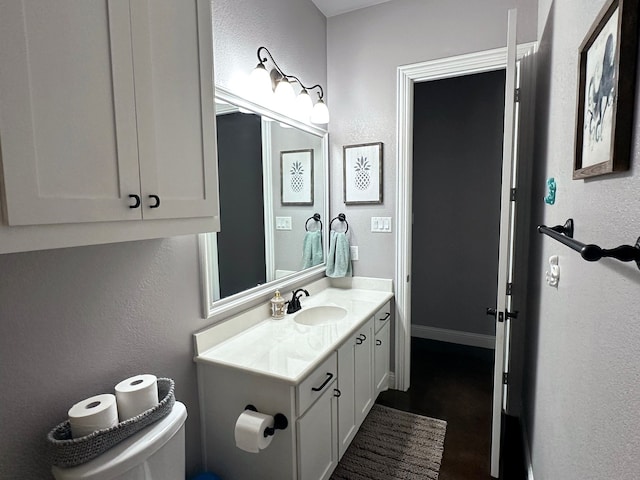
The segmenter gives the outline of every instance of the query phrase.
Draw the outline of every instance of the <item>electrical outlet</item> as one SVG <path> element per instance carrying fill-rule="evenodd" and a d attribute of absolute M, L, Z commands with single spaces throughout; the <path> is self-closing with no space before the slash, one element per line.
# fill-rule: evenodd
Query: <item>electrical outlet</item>
<path fill-rule="evenodd" d="M 359 255 L 358 246 L 350 246 L 350 253 L 351 259 L 352 261 L 356 261 L 359 259 Z"/>

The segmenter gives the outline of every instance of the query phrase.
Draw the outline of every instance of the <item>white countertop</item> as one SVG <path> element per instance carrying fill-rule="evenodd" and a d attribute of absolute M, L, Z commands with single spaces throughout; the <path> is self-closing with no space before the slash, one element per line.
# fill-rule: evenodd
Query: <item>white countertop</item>
<path fill-rule="evenodd" d="M 293 384 L 298 384 L 352 334 L 359 328 L 393 297 L 393 293 L 389 291 L 371 290 L 355 288 L 327 288 L 308 297 L 301 296 L 302 311 L 312 306 L 327 305 L 341 306 L 347 310 L 346 316 L 335 323 L 327 325 L 308 326 L 299 324 L 294 321 L 295 314 L 287 314 L 284 319 L 278 320 L 267 318 L 239 333 L 215 345 L 196 356 L 195 361 L 202 364 L 224 365 L 238 368 L 257 374 L 277 378 Z"/>

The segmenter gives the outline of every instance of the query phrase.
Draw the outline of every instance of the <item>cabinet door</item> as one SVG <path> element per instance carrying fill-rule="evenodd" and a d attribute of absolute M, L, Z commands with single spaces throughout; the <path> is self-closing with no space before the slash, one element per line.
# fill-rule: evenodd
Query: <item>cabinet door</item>
<path fill-rule="evenodd" d="M 210 0 L 131 0 L 131 16 L 140 166 L 143 203 L 143 218 L 150 219 L 218 216 L 218 200 L 213 89 L 213 63 Z"/>
<path fill-rule="evenodd" d="M 359 428 L 371 408 L 373 404 L 373 345 L 374 341 L 373 330 L 373 319 L 366 323 L 360 330 L 356 337 L 354 374 L 356 426 Z"/>
<path fill-rule="evenodd" d="M 55 0 L 0 1 L 0 131 L 7 220 L 10 225 L 24 225 L 140 219 L 142 210 L 129 208 L 129 194 L 140 194 L 129 7 L 129 0 Z"/>
<path fill-rule="evenodd" d="M 355 406 L 355 337 L 352 337 L 339 348 L 338 353 L 338 376 L 337 385 L 340 395 L 337 400 L 338 406 L 338 441 L 339 459 L 341 459 L 357 432 Z"/>
<path fill-rule="evenodd" d="M 299 480 L 324 480 L 330 477 L 338 462 L 337 409 L 337 399 L 334 394 L 335 379 L 327 387 L 319 399 L 308 409 L 304 415 L 297 420 L 298 440 L 298 464 Z"/>
<path fill-rule="evenodd" d="M 375 373 L 375 400 L 380 392 L 388 389 L 389 375 L 390 349 L 390 328 L 391 322 L 387 321 L 381 329 L 375 335 L 374 357 Z"/>

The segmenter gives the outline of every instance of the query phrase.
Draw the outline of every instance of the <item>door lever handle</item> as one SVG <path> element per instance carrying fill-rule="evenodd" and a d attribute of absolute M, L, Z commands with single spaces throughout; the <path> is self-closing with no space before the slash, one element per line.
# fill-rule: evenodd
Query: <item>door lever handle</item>
<path fill-rule="evenodd" d="M 487 307 L 486 310 L 486 315 L 490 315 L 495 317 L 497 315 L 497 311 L 495 308 Z"/>

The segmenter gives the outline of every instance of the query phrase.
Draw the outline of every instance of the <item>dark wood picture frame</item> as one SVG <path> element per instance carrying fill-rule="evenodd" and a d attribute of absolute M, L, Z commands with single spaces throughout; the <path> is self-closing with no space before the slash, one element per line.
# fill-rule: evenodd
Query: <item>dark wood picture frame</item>
<path fill-rule="evenodd" d="M 345 205 L 383 204 L 383 143 L 379 142 L 367 143 L 343 146 L 343 196 Z"/>
<path fill-rule="evenodd" d="M 312 206 L 314 203 L 314 149 L 304 149 L 300 150 L 280 151 L 280 183 L 281 205 L 286 206 Z"/>
<path fill-rule="evenodd" d="M 629 169 L 635 88 L 638 21 L 638 0 L 610 0 L 603 7 L 579 48 L 578 90 L 576 116 L 576 134 L 573 179 L 582 179 Z"/>

